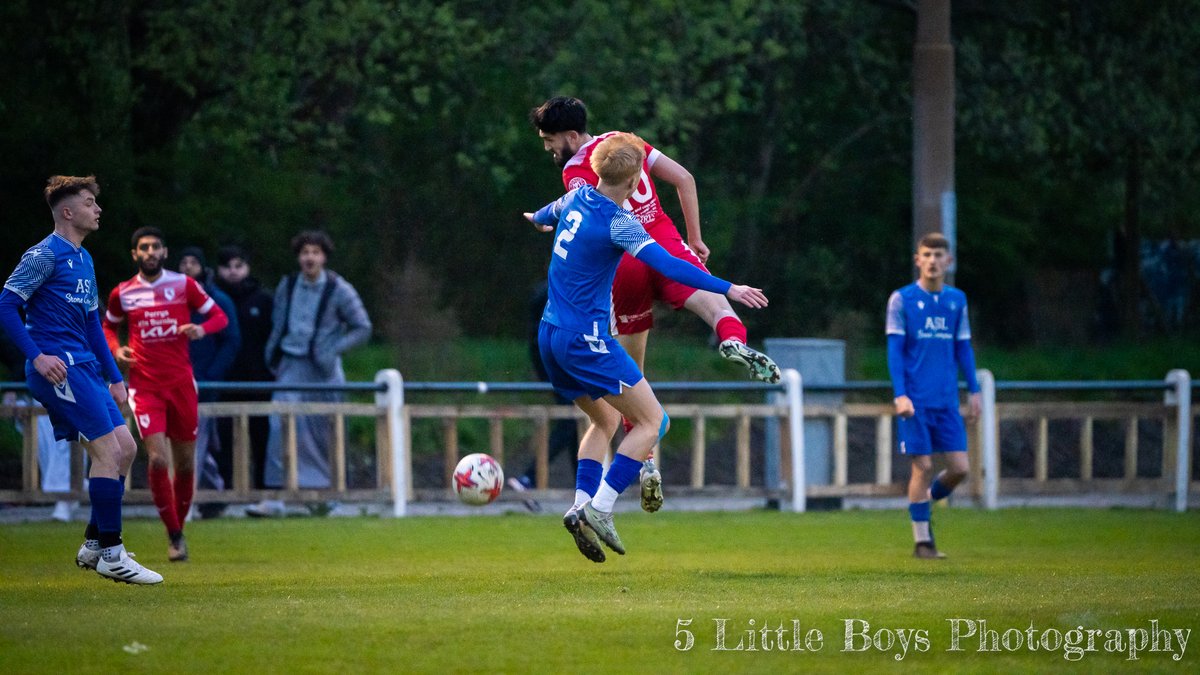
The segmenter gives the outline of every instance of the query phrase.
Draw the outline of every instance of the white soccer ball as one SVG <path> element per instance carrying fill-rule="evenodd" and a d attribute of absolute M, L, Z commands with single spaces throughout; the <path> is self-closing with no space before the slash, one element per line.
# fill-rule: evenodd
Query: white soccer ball
<path fill-rule="evenodd" d="M 490 455 L 483 453 L 473 453 L 462 458 L 456 466 L 453 478 L 453 488 L 459 499 L 464 503 L 475 506 L 481 506 L 492 502 L 500 495 L 504 482 L 504 475 L 501 466 Z"/>

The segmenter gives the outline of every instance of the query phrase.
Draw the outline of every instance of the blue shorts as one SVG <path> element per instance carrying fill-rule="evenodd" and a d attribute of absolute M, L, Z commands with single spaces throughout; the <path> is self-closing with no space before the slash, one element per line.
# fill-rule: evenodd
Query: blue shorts
<path fill-rule="evenodd" d="M 47 411 L 54 430 L 55 440 L 91 440 L 99 438 L 124 425 L 125 420 L 113 399 L 97 362 L 93 360 L 67 367 L 67 381 L 61 386 L 55 386 L 38 373 L 28 361 L 26 368 L 26 381 L 32 395 Z"/>
<path fill-rule="evenodd" d="M 538 341 L 540 353 L 550 381 L 556 393 L 571 401 L 585 395 L 595 400 L 611 394 L 620 395 L 623 389 L 633 386 L 643 379 L 643 375 L 633 360 L 612 336 L 594 336 L 567 330 L 542 322 L 539 327 Z"/>
<path fill-rule="evenodd" d="M 928 455 L 935 452 L 965 451 L 967 447 L 967 439 L 963 419 L 957 408 L 916 408 L 914 416 L 907 418 L 897 416 L 900 453 L 906 455 Z"/>

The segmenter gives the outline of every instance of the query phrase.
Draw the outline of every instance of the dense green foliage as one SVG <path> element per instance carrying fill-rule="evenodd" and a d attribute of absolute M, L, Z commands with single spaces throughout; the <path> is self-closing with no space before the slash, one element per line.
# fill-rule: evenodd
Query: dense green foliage
<path fill-rule="evenodd" d="M 548 243 L 517 216 L 561 192 L 558 176 L 524 116 L 547 96 L 569 92 L 590 103 L 594 132 L 618 127 L 638 132 L 696 173 L 714 272 L 765 287 L 774 302 L 767 312 L 746 313 L 754 334 L 863 337 L 880 327 L 885 293 L 909 279 L 912 50 L 916 3 L 818 0 L 520 3 L 359 0 L 199 0 L 182 4 L 144 0 L 11 0 L 0 7 L 0 200 L 7 211 L 1 270 L 49 229 L 39 188 L 50 173 L 97 173 L 105 190 L 103 230 L 90 241 L 103 289 L 129 274 L 127 235 L 142 223 L 164 226 L 174 246 L 245 242 L 256 252 L 255 270 L 268 285 L 294 266 L 286 241 L 300 228 L 326 227 L 340 246 L 331 264 L 360 286 L 386 340 L 399 343 L 466 335 L 517 335 L 523 330 L 526 290 L 543 274 Z M 1127 273 L 1139 237 L 1195 236 L 1200 141 L 1197 0 L 1158 3 L 956 0 L 955 14 L 960 284 L 972 295 L 977 335 L 993 342 L 1091 337 L 1100 269 L 1111 263 Z M 1121 277 L 1123 316 L 1137 303 L 1136 275 Z"/>
<path fill-rule="evenodd" d="M 7 575 L 0 587 L 0 651 L 6 672 L 62 673 L 88 662 L 90 672 L 257 673 L 265 672 L 546 673 L 582 672 L 729 673 L 831 672 L 1052 672 L 1073 670 L 1062 649 L 979 652 L 977 636 L 952 653 L 948 618 L 984 619 L 992 630 L 1102 629 L 1175 628 L 1194 630 L 1181 662 L 1162 652 L 1105 653 L 1102 640 L 1074 666 L 1087 672 L 1183 672 L 1196 660 L 1195 620 L 1200 598 L 1198 515 L 1121 510 L 938 510 L 939 540 L 952 557 L 938 562 L 911 559 L 908 526 L 902 511 L 814 513 L 628 513 L 616 517 L 629 553 L 599 565 L 583 560 L 554 516 L 373 518 L 199 521 L 188 526 L 192 562 L 170 565 L 158 521 L 132 520 L 125 538 L 142 562 L 165 574 L 162 586 L 137 588 L 114 584 L 70 563 L 83 526 L 52 523 L 0 525 L 0 557 Z M 715 619 L 729 619 L 726 648 L 732 650 L 746 628 L 784 624 L 789 640 L 792 619 L 824 636 L 820 651 L 716 651 Z M 873 633 L 882 628 L 927 631 L 928 649 L 844 651 L 844 620 L 867 621 Z M 692 619 L 693 649 L 676 651 L 678 620 Z"/>

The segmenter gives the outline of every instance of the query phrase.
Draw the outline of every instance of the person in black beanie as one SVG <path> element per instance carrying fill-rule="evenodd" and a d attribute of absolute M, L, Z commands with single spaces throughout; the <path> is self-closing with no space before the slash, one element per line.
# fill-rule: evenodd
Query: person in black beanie
<path fill-rule="evenodd" d="M 215 285 L 213 271 L 207 266 L 203 249 L 193 246 L 182 248 L 178 264 L 179 271 L 197 281 L 228 317 L 229 325 L 221 332 L 190 342 L 189 349 L 196 382 L 224 382 L 241 345 L 240 329 L 237 319 L 236 308 L 231 298 Z M 231 446 L 221 443 L 217 431 L 217 420 L 200 416 L 197 435 L 195 464 L 198 488 L 223 490 L 232 485 L 232 465 Z M 221 503 L 197 503 L 197 508 L 204 518 L 216 517 L 225 509 Z M 199 403 L 214 402 L 219 399 L 218 391 L 204 390 L 198 393 Z M 193 314 L 193 321 L 197 321 L 200 316 Z"/>
<path fill-rule="evenodd" d="M 217 255 L 217 286 L 231 297 L 234 303 L 242 339 L 241 345 L 228 376 L 228 381 L 271 382 L 275 379 L 266 364 L 265 347 L 272 329 L 273 296 L 263 290 L 258 280 L 251 275 L 250 256 L 240 246 L 228 245 L 220 248 Z M 253 488 L 264 489 L 263 473 L 269 434 L 268 417 L 250 417 L 249 424 Z M 271 401 L 271 391 L 251 392 L 230 392 L 221 398 L 227 401 Z M 218 424 L 222 446 L 232 448 L 232 419 L 223 417 Z"/>

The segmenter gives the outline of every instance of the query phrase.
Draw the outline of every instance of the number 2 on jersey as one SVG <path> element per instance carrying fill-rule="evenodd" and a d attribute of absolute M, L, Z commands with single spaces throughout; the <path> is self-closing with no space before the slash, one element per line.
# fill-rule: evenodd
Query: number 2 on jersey
<path fill-rule="evenodd" d="M 566 215 L 565 220 L 572 225 L 569 229 L 563 229 L 555 240 L 554 253 L 566 260 L 568 252 L 563 245 L 572 241 L 582 221 L 582 214 L 578 211 L 572 210 Z"/>

